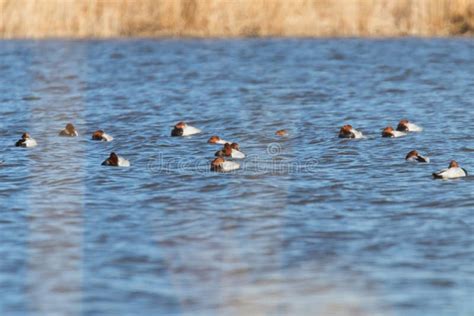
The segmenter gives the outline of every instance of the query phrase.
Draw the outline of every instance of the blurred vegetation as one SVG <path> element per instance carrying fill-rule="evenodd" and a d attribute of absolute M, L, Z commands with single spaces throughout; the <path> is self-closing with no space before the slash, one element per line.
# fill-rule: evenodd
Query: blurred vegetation
<path fill-rule="evenodd" d="M 0 38 L 82 37 L 163 36 L 215 37 L 298 36 L 316 36 L 321 37 L 344 36 L 365 36 L 372 37 L 395 36 L 429 36 L 474 35 L 474 0 L 0 0 Z"/>

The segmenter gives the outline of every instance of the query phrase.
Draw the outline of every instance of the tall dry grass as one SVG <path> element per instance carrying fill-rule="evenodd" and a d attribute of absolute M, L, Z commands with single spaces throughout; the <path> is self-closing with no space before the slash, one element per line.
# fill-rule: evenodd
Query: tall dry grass
<path fill-rule="evenodd" d="M 468 34 L 474 34 L 474 0 L 0 0 L 0 38 L 83 37 L 160 36 L 234 37 L 239 36 L 401 36 L 407 35 L 422 36 L 438 36 Z"/>

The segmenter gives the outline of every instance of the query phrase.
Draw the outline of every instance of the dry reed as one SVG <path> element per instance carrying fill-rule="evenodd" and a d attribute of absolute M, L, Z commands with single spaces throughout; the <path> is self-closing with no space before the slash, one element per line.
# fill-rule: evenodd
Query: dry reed
<path fill-rule="evenodd" d="M 310 37 L 355 36 L 379 37 L 386 36 L 440 36 L 474 34 L 474 0 L 0 0 L 0 38 L 87 37 L 164 36 L 221 37 L 256 36 L 306 36 Z"/>

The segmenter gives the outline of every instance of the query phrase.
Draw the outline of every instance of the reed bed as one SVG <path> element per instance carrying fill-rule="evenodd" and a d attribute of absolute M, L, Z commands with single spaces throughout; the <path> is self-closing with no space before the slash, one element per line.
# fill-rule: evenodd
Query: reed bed
<path fill-rule="evenodd" d="M 137 36 L 144 37 L 223 37 L 281 36 L 312 37 L 356 36 L 373 37 L 398 36 L 429 36 L 474 35 L 474 0 L 0 0 L 0 38 L 46 38 L 50 37 L 101 38 Z"/>

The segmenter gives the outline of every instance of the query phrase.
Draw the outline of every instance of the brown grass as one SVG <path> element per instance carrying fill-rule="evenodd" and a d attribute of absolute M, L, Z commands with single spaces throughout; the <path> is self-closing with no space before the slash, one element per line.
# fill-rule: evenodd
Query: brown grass
<path fill-rule="evenodd" d="M 440 36 L 474 34 L 474 0 L 0 0 L 0 38 L 81 37 L 168 36 L 220 37 L 255 36 L 316 36 L 321 37 L 338 36 Z"/>

